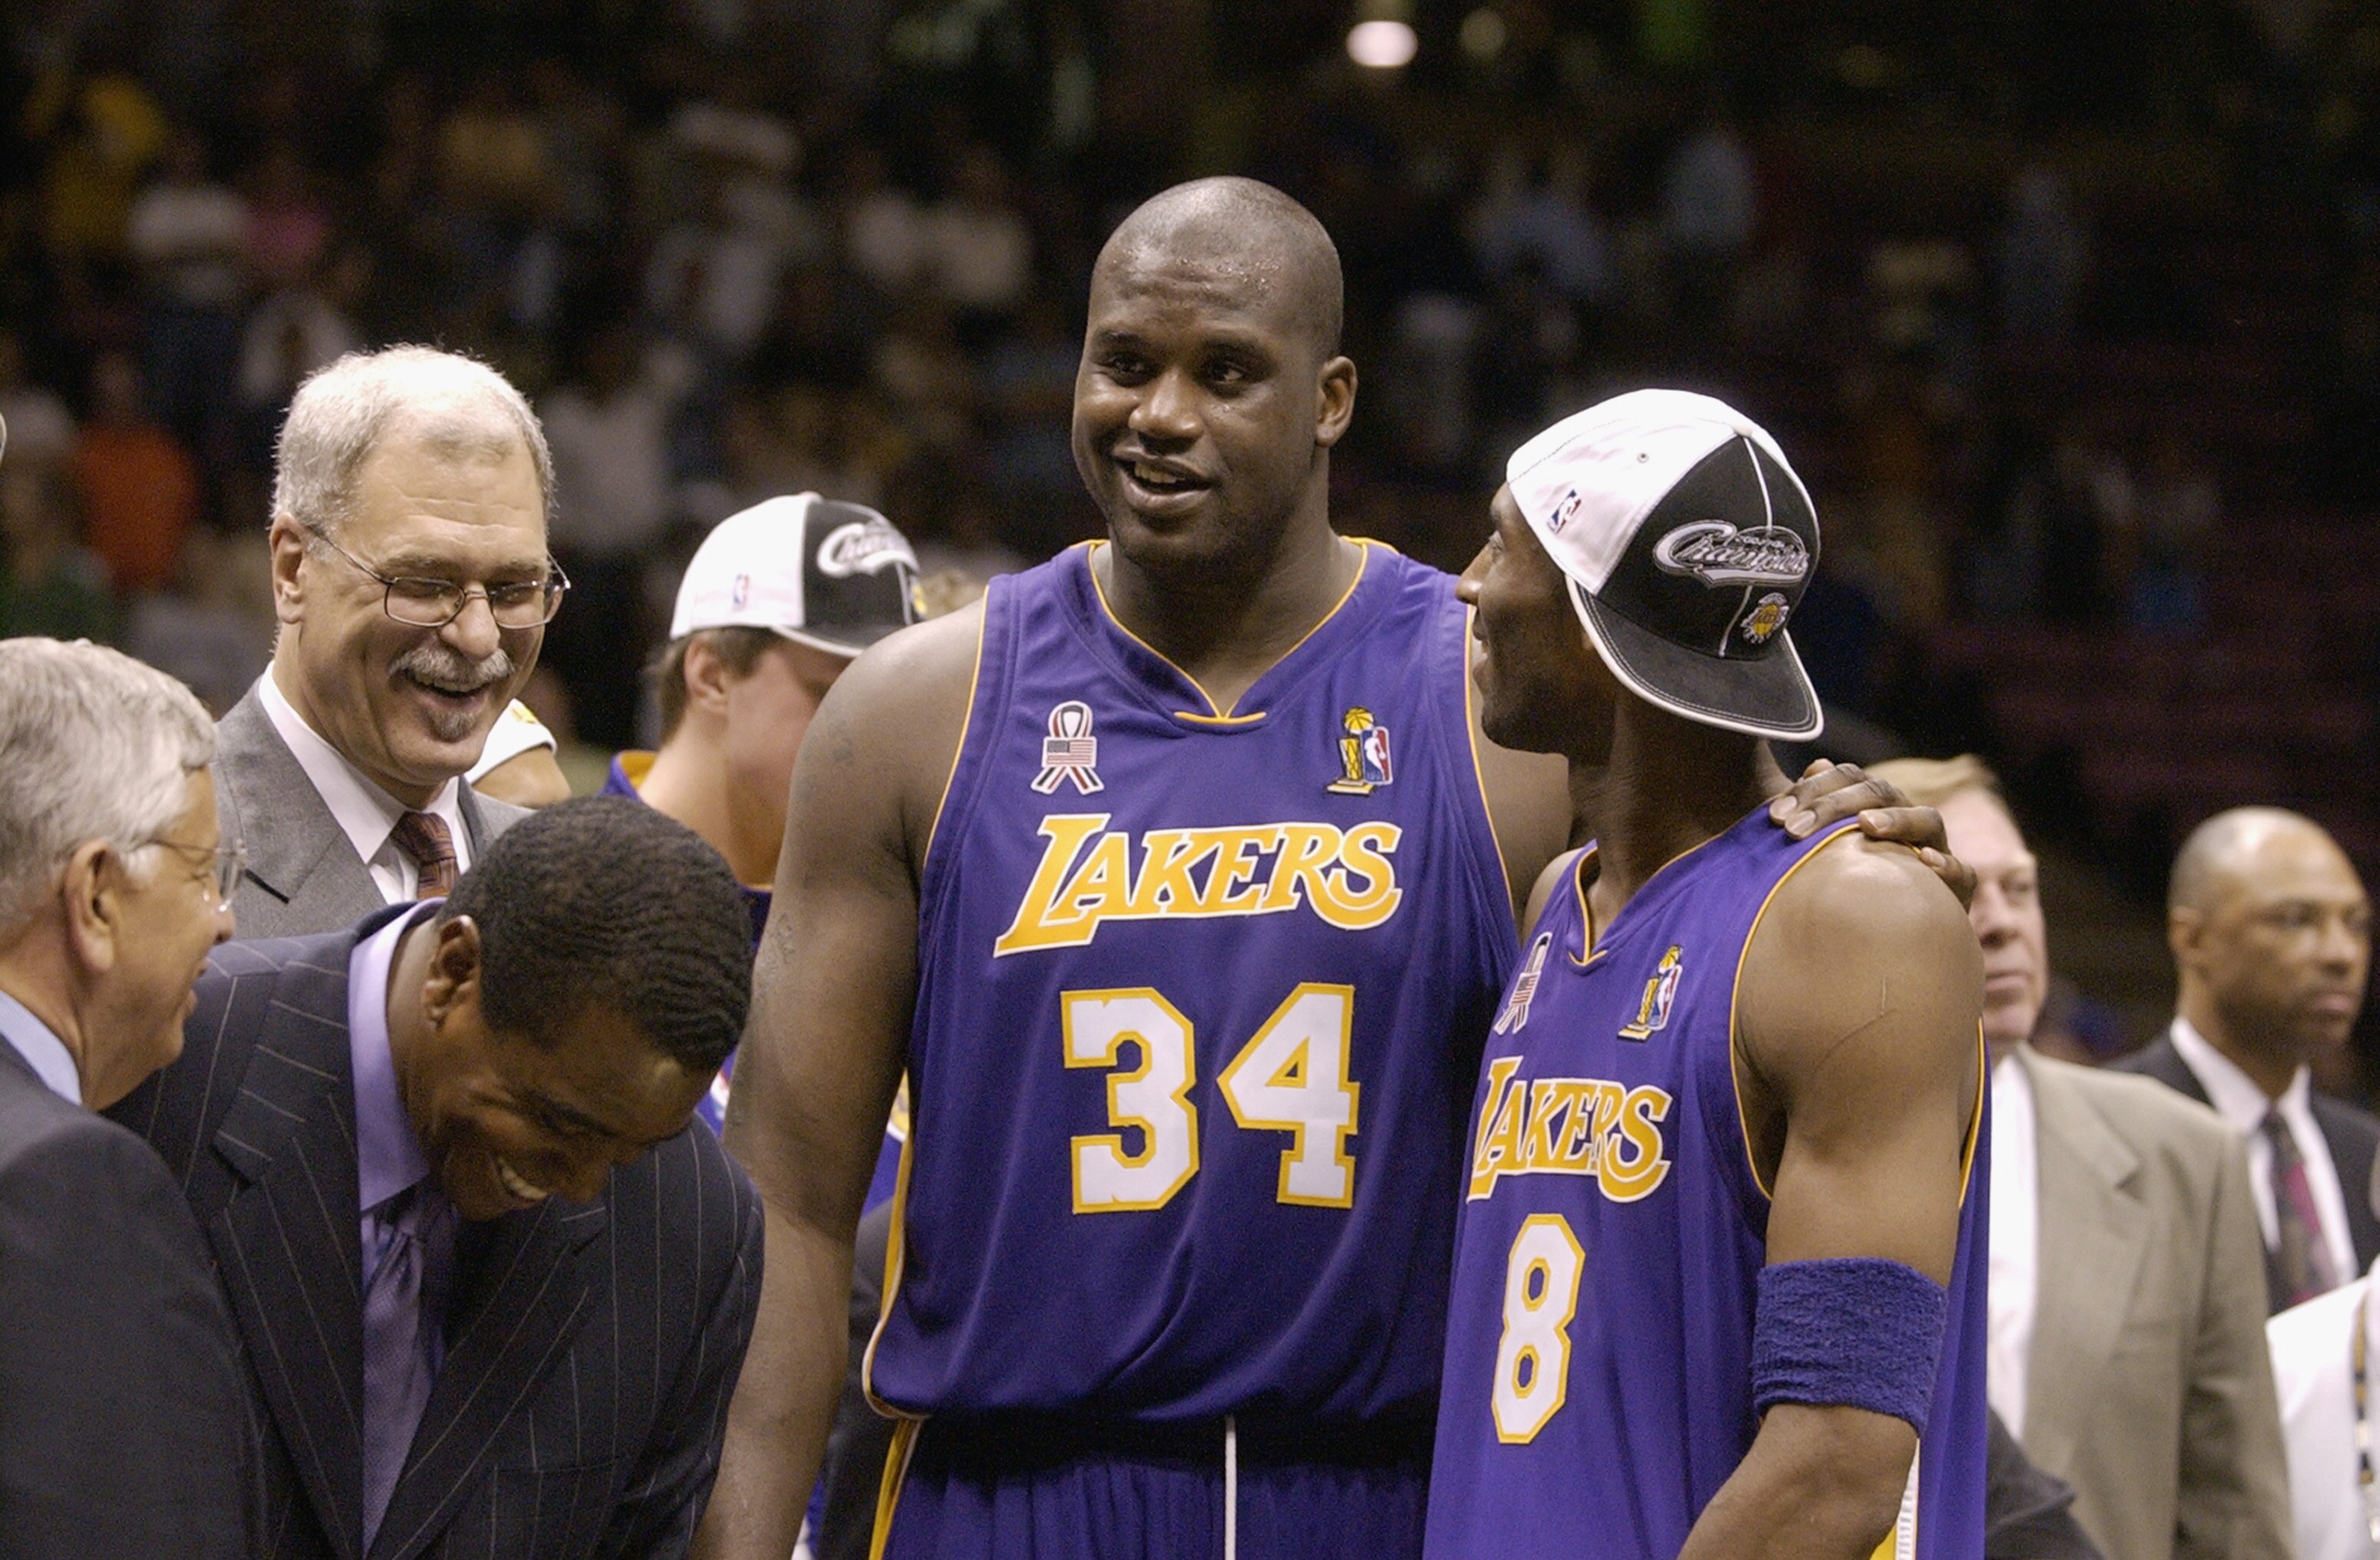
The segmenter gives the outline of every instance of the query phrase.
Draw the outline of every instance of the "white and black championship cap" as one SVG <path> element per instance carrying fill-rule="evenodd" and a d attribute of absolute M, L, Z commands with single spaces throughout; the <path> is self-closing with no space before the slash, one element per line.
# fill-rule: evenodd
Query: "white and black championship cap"
<path fill-rule="evenodd" d="M 855 657 L 879 639 L 919 619 L 917 559 L 908 541 L 883 515 L 866 506 L 806 493 L 771 499 L 722 519 L 701 544 L 687 566 L 677 595 L 670 635 L 673 640 L 700 630 L 732 626 L 759 627 L 839 656 Z"/>
<path fill-rule="evenodd" d="M 1821 705 L 1785 630 L 1814 572 L 1819 553 L 1819 531 L 1809 495 L 1767 432 L 1719 400 L 1682 391 L 1648 390 L 1625 393 L 1567 417 L 1527 441 L 1508 461 L 1507 482 L 1520 512 L 1568 579 L 1573 605 L 1601 659 L 1626 687 L 1650 703 L 1696 722 L 1763 737 L 1805 741 L 1824 729 Z"/>

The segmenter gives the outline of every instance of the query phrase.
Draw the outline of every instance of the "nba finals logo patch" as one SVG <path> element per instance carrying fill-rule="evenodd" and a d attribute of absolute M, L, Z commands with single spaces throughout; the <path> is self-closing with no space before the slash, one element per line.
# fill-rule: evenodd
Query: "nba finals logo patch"
<path fill-rule="evenodd" d="M 1333 794 L 1367 795 L 1376 788 L 1390 784 L 1393 779 L 1389 730 L 1364 707 L 1351 707 L 1342 719 L 1344 734 L 1339 742 L 1342 774 L 1325 788 Z"/>
<path fill-rule="evenodd" d="M 1522 972 L 1516 979 L 1509 999 L 1495 1023 L 1491 1032 L 1498 1034 L 1518 1032 L 1525 1027 L 1531 1005 L 1541 978 L 1543 965 L 1552 941 L 1551 933 L 1539 935 L 1533 944 Z"/>
<path fill-rule="evenodd" d="M 1665 1028 L 1672 1010 L 1681 974 L 1682 951 L 1680 946 L 1672 944 L 1663 955 L 1653 976 L 1647 981 L 1635 1021 L 1618 1031 L 1621 1038 L 1641 1041 Z"/>
<path fill-rule="evenodd" d="M 1032 791 L 1046 795 L 1053 793 L 1062 781 L 1071 781 L 1080 795 L 1102 791 L 1104 783 L 1096 772 L 1098 743 L 1091 733 L 1093 721 L 1088 705 L 1073 699 L 1053 707 L 1049 717 L 1048 734 L 1043 743 L 1043 767 L 1031 784 Z"/>
<path fill-rule="evenodd" d="M 1762 597 L 1743 620 L 1741 630 L 1743 638 L 1754 645 L 1764 645 L 1783 627 L 1790 611 L 1786 599 L 1781 593 L 1771 591 Z"/>

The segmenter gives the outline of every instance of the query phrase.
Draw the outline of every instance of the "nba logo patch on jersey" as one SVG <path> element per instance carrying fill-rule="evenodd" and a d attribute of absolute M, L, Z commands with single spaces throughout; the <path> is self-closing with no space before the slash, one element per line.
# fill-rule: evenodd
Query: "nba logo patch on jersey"
<path fill-rule="evenodd" d="M 1342 773 L 1326 789 L 1334 794 L 1367 795 L 1378 787 L 1390 784 L 1393 779 L 1389 729 L 1364 707 L 1350 707 L 1342 718 L 1343 735 L 1339 742 Z"/>
<path fill-rule="evenodd" d="M 1618 1031 L 1621 1038 L 1643 1041 L 1668 1025 L 1680 981 L 1682 953 L 1681 946 L 1671 945 L 1659 961 L 1655 973 L 1647 981 L 1636 1019 Z"/>
<path fill-rule="evenodd" d="M 1105 785 L 1097 773 L 1098 742 L 1092 734 L 1093 718 L 1089 706 L 1078 700 L 1070 700 L 1053 707 L 1048 720 L 1048 734 L 1042 744 L 1042 768 L 1031 783 L 1031 790 L 1046 795 L 1053 793 L 1062 781 L 1071 781 L 1081 795 L 1100 792 Z"/>
<path fill-rule="evenodd" d="M 1552 941 L 1551 933 L 1540 935 L 1535 941 L 1505 1006 L 1495 1023 L 1492 1033 L 1499 1034 L 1516 1033 L 1527 1025 L 1529 1009 L 1541 978 L 1543 965 Z"/>

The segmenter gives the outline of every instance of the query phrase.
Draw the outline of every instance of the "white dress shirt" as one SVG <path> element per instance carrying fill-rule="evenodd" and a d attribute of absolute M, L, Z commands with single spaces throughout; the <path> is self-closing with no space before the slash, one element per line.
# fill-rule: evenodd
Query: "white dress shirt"
<path fill-rule="evenodd" d="M 2028 1076 L 2011 1049 L 1993 1069 L 1986 1344 L 1987 1399 L 2012 1435 L 2021 1438 L 2024 1422 L 2030 1338 L 2036 1309 L 2038 1279 L 2038 1169 L 2035 1108 Z"/>
<path fill-rule="evenodd" d="M 2374 1290 L 2380 1262 L 2370 1274 L 2271 1318 L 2268 1334 L 2289 1475 L 2297 1560 L 2374 1560 L 2368 1509 L 2359 1482 L 2352 1362 L 2353 1331 L 2360 1310 L 2364 1312 L 2368 1371 L 2380 1370 L 2380 1321 L 2362 1301 Z M 2367 1401 L 2366 1413 L 2380 1421 L 2380 1403 Z"/>
<path fill-rule="evenodd" d="M 2293 1137 L 2302 1161 L 2333 1272 L 2342 1277 L 2358 1270 L 2343 1191 L 2327 1143 L 2311 1109 L 2310 1069 L 2301 1064 L 2283 1095 L 2269 1101 L 2261 1087 L 2185 1020 L 2177 1017 L 2170 1031 L 2176 1049 L 2204 1088 L 2213 1107 L 2244 1138 L 2253 1197 L 2265 1246 L 2270 1251 L 2277 1242 L 2277 1217 L 2272 1184 L 2273 1153 L 2261 1126 L 2268 1108 L 2277 1108 Z"/>
<path fill-rule="evenodd" d="M 78 1066 L 66 1046 L 45 1023 L 6 993 L 0 991 L 0 1043 L 11 1045 L 49 1089 L 78 1107 L 82 1106 Z"/>
<path fill-rule="evenodd" d="M 419 877 L 416 864 L 394 842 L 393 832 L 407 808 L 374 783 L 305 721 L 281 691 L 270 669 L 258 681 L 259 698 L 268 719 L 296 759 L 365 865 L 386 903 L 405 902 L 415 899 Z M 459 803 L 460 780 L 449 780 L 423 810 L 444 820 L 453 841 L 458 873 L 470 867 L 472 853 Z"/>

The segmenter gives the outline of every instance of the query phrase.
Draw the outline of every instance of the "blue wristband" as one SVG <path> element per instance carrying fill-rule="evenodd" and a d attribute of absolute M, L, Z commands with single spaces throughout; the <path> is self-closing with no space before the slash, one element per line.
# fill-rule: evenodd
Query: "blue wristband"
<path fill-rule="evenodd" d="M 1947 1290 L 1907 1264 L 1874 1257 L 1788 1262 L 1766 1267 L 1758 1277 L 1752 1373 L 1755 1414 L 1779 1403 L 1854 1407 L 1902 1420 L 1924 1433 L 1947 1316 Z"/>

